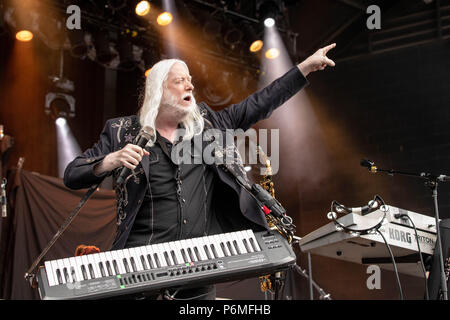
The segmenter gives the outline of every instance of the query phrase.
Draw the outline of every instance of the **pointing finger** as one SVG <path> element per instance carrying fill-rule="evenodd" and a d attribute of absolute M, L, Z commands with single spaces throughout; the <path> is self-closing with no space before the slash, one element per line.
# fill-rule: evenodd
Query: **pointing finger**
<path fill-rule="evenodd" d="M 336 43 L 332 43 L 334 44 L 331 44 L 327 46 L 322 49 L 323 50 L 323 54 L 326 55 L 328 51 L 336 47 Z"/>

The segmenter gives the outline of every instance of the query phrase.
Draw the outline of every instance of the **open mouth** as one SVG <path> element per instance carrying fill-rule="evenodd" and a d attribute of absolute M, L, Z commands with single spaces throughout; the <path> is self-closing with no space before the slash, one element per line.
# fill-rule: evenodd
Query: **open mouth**
<path fill-rule="evenodd" d="M 186 96 L 183 98 L 184 101 L 191 102 L 192 99 L 190 95 Z"/>

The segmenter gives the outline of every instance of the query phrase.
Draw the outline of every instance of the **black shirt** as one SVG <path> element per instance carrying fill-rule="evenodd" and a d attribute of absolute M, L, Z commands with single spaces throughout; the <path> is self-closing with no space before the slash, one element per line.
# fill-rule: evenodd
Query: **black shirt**
<path fill-rule="evenodd" d="M 147 149 L 150 153 L 149 184 L 142 204 L 139 210 L 125 247 L 132 247 L 184 239 L 203 236 L 207 235 L 208 229 L 213 215 L 211 203 L 212 199 L 214 174 L 208 166 L 193 160 L 194 152 L 191 152 L 191 163 L 175 164 L 170 157 L 173 146 L 171 142 L 157 133 L 157 140 L 151 148 Z"/>

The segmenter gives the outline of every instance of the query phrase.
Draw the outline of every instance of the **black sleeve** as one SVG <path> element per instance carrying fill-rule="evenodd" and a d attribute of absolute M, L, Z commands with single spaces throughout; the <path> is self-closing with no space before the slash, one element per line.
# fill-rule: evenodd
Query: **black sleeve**
<path fill-rule="evenodd" d="M 240 128 L 246 130 L 262 119 L 268 118 L 275 109 L 281 105 L 308 84 L 308 82 L 296 65 L 285 74 L 264 88 L 251 95 L 242 102 L 232 105 L 220 111 L 214 113 L 215 120 L 220 129 L 236 129 Z"/>
<path fill-rule="evenodd" d="M 65 170 L 64 177 L 64 183 L 68 188 L 77 189 L 87 188 L 97 183 L 100 183 L 104 177 L 110 174 L 110 172 L 106 172 L 99 176 L 95 175 L 93 171 L 95 165 L 102 161 L 106 155 L 114 151 L 113 147 L 112 130 L 109 119 L 106 123 L 99 140 L 93 147 L 88 149 L 81 155 L 77 157 L 71 162 L 68 165 Z"/>

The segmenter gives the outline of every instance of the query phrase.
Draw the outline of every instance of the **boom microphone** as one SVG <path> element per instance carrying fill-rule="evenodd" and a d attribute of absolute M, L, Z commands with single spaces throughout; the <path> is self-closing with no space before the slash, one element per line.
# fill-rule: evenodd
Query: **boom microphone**
<path fill-rule="evenodd" d="M 136 145 L 142 148 L 144 148 L 147 143 L 154 135 L 154 129 L 148 126 L 144 126 L 141 130 L 137 138 L 138 141 L 137 141 Z M 131 174 L 131 169 L 127 168 L 128 167 L 123 167 L 121 172 L 119 176 L 116 181 L 118 185 L 123 184 L 123 183 L 127 177 Z"/>

